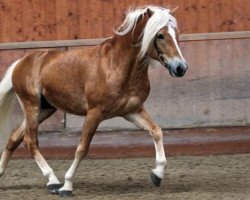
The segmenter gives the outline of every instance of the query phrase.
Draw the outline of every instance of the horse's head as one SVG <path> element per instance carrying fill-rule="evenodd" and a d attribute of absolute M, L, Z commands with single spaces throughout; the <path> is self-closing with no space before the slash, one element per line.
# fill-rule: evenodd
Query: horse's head
<path fill-rule="evenodd" d="M 175 11 L 166 8 L 155 6 L 146 6 L 148 7 L 138 8 L 129 11 L 123 23 L 116 32 L 117 35 L 125 35 L 129 36 L 139 44 L 133 46 L 140 46 L 140 50 L 139 57 L 144 58 L 142 57 L 148 56 L 158 61 L 167 68 L 172 76 L 177 77 L 183 77 L 187 69 L 187 64 L 182 54 L 178 45 L 178 31 L 176 19 L 171 14 Z"/>
<path fill-rule="evenodd" d="M 147 13 L 150 17 L 145 27 L 143 36 L 142 43 L 141 55 L 146 54 L 152 58 L 158 61 L 169 70 L 170 74 L 175 77 L 183 77 L 187 69 L 187 64 L 180 50 L 178 43 L 179 35 L 179 31 L 177 27 L 177 23 L 175 18 L 171 15 L 174 11 L 168 9 L 156 7 L 148 8 Z"/>
<path fill-rule="evenodd" d="M 161 64 L 167 68 L 172 76 L 177 77 L 183 77 L 187 69 L 187 64 L 180 50 L 178 43 L 179 34 L 178 33 L 178 29 L 170 26 L 165 26 L 157 32 L 149 47 L 147 51 L 147 54 L 152 58 L 159 61 Z"/>

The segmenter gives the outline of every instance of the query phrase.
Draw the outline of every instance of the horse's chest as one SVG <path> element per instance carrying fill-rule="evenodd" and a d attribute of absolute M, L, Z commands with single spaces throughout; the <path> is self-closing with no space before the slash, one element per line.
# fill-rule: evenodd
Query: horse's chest
<path fill-rule="evenodd" d="M 140 89 L 142 90 L 137 90 L 130 93 L 128 93 L 122 97 L 118 100 L 118 104 L 120 104 L 120 109 L 127 113 L 128 112 L 132 112 L 138 109 L 145 101 L 149 93 L 149 89 Z"/>
<path fill-rule="evenodd" d="M 142 103 L 140 98 L 136 96 L 132 96 L 134 97 L 129 97 L 126 102 L 124 106 L 125 110 L 130 111 L 132 111 L 138 108 L 141 104 Z"/>
<path fill-rule="evenodd" d="M 145 100 L 146 97 L 142 98 L 141 96 L 137 95 L 128 95 L 121 97 L 112 102 L 111 107 L 113 107 L 109 110 L 113 110 L 112 111 L 111 115 L 123 115 L 132 112 L 134 112 L 140 108 Z"/>

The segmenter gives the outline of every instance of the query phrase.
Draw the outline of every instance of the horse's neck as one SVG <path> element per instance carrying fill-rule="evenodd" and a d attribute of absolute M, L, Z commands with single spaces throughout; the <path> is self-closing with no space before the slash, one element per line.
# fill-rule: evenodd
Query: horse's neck
<path fill-rule="evenodd" d="M 119 64 L 115 67 L 119 67 L 124 73 L 124 77 L 126 77 L 130 80 L 139 80 L 140 77 L 147 75 L 149 62 L 149 57 L 145 56 L 142 58 L 138 57 L 141 48 L 135 45 L 137 41 L 138 40 L 132 39 L 129 37 L 117 37 L 115 42 L 114 49 L 114 59 Z"/>
<path fill-rule="evenodd" d="M 117 67 L 120 67 L 125 71 L 124 75 L 132 79 L 135 77 L 141 76 L 144 74 L 148 75 L 147 74 L 148 63 L 148 59 L 144 58 L 139 58 L 140 48 L 141 47 L 137 45 L 141 42 L 139 40 L 142 35 L 143 31 L 148 20 L 148 17 L 143 16 L 142 19 L 141 19 L 137 21 L 135 26 L 131 31 L 124 35 L 116 35 L 113 37 L 114 51 L 114 59 L 117 60 L 117 59 L 121 59 L 120 63 L 119 61 L 117 62 L 121 64 Z"/>
<path fill-rule="evenodd" d="M 115 51 L 115 55 L 117 55 L 117 58 L 121 58 L 124 62 L 125 60 L 127 65 L 132 65 L 129 67 L 133 67 L 131 66 L 138 68 L 138 65 L 140 65 L 143 63 L 145 66 L 146 56 L 144 58 L 140 58 L 139 56 L 140 50 L 139 42 L 140 44 L 138 37 L 134 36 L 132 38 L 131 33 L 126 34 L 128 35 L 122 36 L 114 36 L 115 43 L 114 46 Z"/>

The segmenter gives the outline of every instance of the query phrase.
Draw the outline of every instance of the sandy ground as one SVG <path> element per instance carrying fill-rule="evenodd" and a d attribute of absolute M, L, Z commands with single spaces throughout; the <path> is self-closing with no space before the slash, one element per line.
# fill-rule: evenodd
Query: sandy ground
<path fill-rule="evenodd" d="M 250 154 L 244 155 L 205 156 L 197 157 L 174 157 L 168 158 L 168 166 L 166 172 L 166 176 L 160 188 L 156 188 L 151 185 L 149 181 L 149 174 L 154 162 L 152 158 L 100 160 L 95 160 L 87 159 L 82 162 L 75 179 L 75 190 L 73 199 L 120 199 L 142 199 L 147 200 L 172 199 L 176 200 L 181 199 L 194 199 L 205 200 L 210 199 L 229 200 L 233 199 L 242 200 L 250 200 Z M 18 200 L 44 199 L 48 200 L 61 199 L 59 196 L 48 194 L 45 186 L 46 182 L 36 164 L 33 160 L 11 160 L 8 168 L 5 174 L 0 180 L 0 200 L 9 200 L 13 199 Z M 60 179 L 63 180 L 64 173 L 71 163 L 71 160 L 48 160 Z"/>

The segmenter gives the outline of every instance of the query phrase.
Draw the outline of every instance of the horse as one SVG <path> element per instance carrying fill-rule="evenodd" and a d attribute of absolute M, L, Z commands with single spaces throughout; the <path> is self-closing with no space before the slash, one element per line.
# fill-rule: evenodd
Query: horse
<path fill-rule="evenodd" d="M 0 163 L 0 175 L 3 175 L 12 154 L 20 143 L 24 142 L 25 146 L 30 152 L 44 175 L 48 179 L 47 187 L 50 192 L 62 196 L 72 196 L 73 188 L 73 180 L 80 163 L 88 152 L 91 140 L 99 124 L 104 120 L 119 116 L 141 128 L 149 132 L 153 139 L 156 153 L 155 167 L 151 172 L 150 178 L 154 185 L 158 187 L 163 179 L 166 160 L 163 144 L 163 136 L 162 131 L 158 124 L 153 121 L 143 105 L 149 94 L 150 88 L 148 73 L 149 64 L 152 59 L 160 62 L 169 72 L 172 77 L 183 77 L 188 67 L 178 45 L 179 33 L 176 20 L 171 9 L 163 7 L 150 5 L 131 9 L 127 12 L 123 22 L 114 32 L 113 36 L 109 38 L 99 45 L 82 49 L 64 51 L 46 50 L 32 52 L 13 63 L 8 69 L 0 84 L 0 112 L 1 137 L 9 139 L 1 146 L 2 152 Z M 65 112 L 86 117 L 73 162 L 65 175 L 63 185 L 58 179 L 52 169 L 39 151 L 37 134 L 39 124 L 52 115 L 57 109 Z M 10 134 L 3 131 L 9 119 L 13 99 L 18 100 L 24 114 L 24 118 L 20 126 Z"/>

